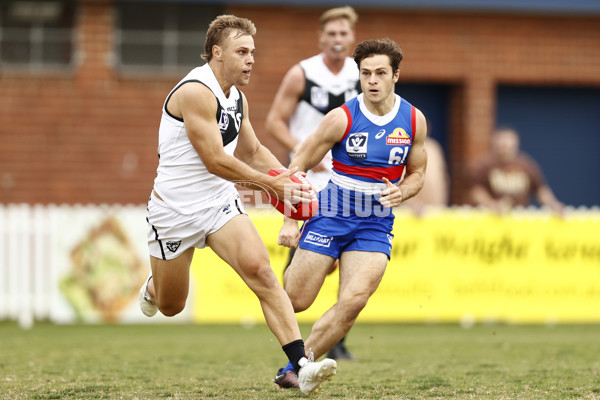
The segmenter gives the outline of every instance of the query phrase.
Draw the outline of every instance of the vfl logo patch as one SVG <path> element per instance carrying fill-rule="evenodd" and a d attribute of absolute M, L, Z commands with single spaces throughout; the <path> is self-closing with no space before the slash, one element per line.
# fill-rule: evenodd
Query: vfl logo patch
<path fill-rule="evenodd" d="M 346 150 L 349 157 L 358 159 L 362 159 L 366 158 L 367 154 L 368 132 L 350 133 L 346 142 Z"/>
<path fill-rule="evenodd" d="M 170 241 L 166 242 L 166 247 L 173 253 L 177 251 L 181 244 L 181 240 L 177 241 Z"/>
<path fill-rule="evenodd" d="M 326 247 L 330 247 L 331 242 L 333 238 L 329 236 L 320 235 L 320 234 L 310 231 L 309 231 L 306 236 L 304 240 L 304 242 L 313 244 L 319 246 Z"/>
<path fill-rule="evenodd" d="M 328 92 L 321 88 L 322 87 L 313 86 L 310 91 L 310 95 L 311 103 L 314 107 L 320 109 L 324 109 L 328 108 L 329 104 L 329 96 Z"/>
<path fill-rule="evenodd" d="M 412 142 L 410 137 L 403 128 L 396 128 L 386 139 L 386 144 L 389 145 L 411 145 Z"/>
<path fill-rule="evenodd" d="M 229 125 L 229 115 L 223 110 L 221 110 L 221 115 L 218 124 L 222 135 L 224 135 L 226 132 Z"/>

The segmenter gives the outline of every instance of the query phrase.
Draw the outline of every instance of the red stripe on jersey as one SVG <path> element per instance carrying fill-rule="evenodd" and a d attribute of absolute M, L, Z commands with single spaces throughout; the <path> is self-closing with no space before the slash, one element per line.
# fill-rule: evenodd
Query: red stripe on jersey
<path fill-rule="evenodd" d="M 414 106 L 412 106 L 411 109 L 411 125 L 413 140 L 413 144 L 416 139 L 416 110 Z"/>
<path fill-rule="evenodd" d="M 346 165 L 334 159 L 332 165 L 334 170 L 350 175 L 359 176 L 381 181 L 384 176 L 391 181 L 395 181 L 401 178 L 405 165 L 388 167 L 363 167 Z"/>
<path fill-rule="evenodd" d="M 348 120 L 348 123 L 345 131 L 343 136 L 340 140 L 339 142 L 343 141 L 344 139 L 347 135 L 352 125 L 352 116 L 350 112 L 350 111 L 346 105 L 347 104 L 343 104 L 341 107 L 345 112 L 347 116 Z"/>

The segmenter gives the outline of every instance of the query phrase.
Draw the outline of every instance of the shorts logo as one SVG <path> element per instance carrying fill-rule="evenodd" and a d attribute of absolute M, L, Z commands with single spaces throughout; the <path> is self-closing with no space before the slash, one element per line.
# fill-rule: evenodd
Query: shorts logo
<path fill-rule="evenodd" d="M 346 150 L 349 157 L 357 159 L 362 159 L 366 158 L 367 154 L 368 132 L 359 132 L 350 134 L 346 142 Z"/>
<path fill-rule="evenodd" d="M 313 244 L 319 246 L 326 247 L 330 247 L 331 242 L 333 238 L 329 236 L 320 235 L 320 234 L 310 231 L 309 231 L 306 236 L 304 240 L 304 242 Z"/>
<path fill-rule="evenodd" d="M 173 253 L 177 251 L 181 244 L 181 240 L 177 241 L 170 241 L 166 242 L 166 247 Z"/>
<path fill-rule="evenodd" d="M 411 145 L 412 142 L 410 137 L 403 128 L 396 128 L 386 139 L 386 144 L 389 145 Z"/>
<path fill-rule="evenodd" d="M 227 214 L 231 213 L 230 204 L 229 204 L 225 206 L 222 210 L 223 213 Z"/>

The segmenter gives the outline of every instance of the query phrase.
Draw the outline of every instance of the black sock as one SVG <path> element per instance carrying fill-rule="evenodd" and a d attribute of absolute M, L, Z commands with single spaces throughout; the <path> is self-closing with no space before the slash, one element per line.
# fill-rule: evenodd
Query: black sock
<path fill-rule="evenodd" d="M 292 364 L 297 375 L 298 374 L 300 367 L 298 363 L 301 358 L 306 357 L 305 352 L 305 348 L 304 343 L 302 339 L 298 339 L 287 344 L 281 347 L 286 354 L 289 360 Z"/>

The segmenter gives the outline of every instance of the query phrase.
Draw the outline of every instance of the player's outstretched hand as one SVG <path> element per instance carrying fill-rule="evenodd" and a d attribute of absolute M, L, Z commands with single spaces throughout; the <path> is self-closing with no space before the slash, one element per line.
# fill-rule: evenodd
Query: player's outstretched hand
<path fill-rule="evenodd" d="M 288 218 L 284 218 L 284 223 L 279 233 L 278 240 L 278 244 L 287 247 L 294 248 L 298 246 L 300 236 L 300 232 L 297 221 Z"/>

